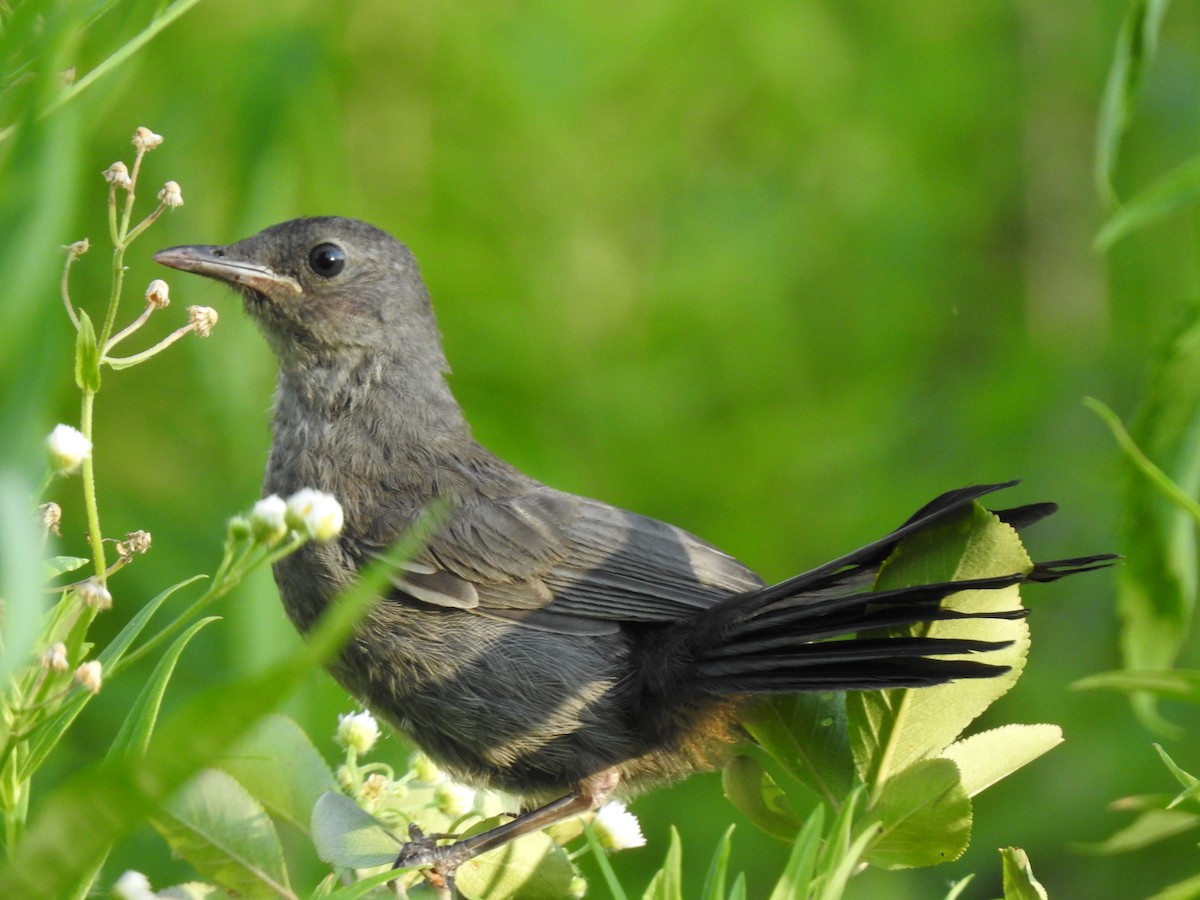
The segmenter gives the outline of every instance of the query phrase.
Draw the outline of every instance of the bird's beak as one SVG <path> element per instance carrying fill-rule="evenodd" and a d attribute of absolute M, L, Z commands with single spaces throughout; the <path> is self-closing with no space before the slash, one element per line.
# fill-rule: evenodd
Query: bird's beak
<path fill-rule="evenodd" d="M 279 291 L 296 294 L 302 293 L 302 287 L 294 278 L 277 272 L 262 264 L 238 259 L 231 255 L 226 247 L 202 245 L 190 245 L 168 248 L 157 252 L 153 258 L 159 263 L 182 271 L 194 273 L 233 285 L 241 285 L 268 296 Z"/>

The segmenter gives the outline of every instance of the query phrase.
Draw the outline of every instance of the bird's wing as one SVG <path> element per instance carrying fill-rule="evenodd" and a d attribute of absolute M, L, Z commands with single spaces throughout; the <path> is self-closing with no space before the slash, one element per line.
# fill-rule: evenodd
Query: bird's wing
<path fill-rule="evenodd" d="M 516 496 L 464 502 L 457 506 L 417 559 L 394 575 L 393 582 L 405 596 L 430 605 L 466 609 L 556 631 L 599 633 L 615 630 L 623 622 L 660 622 L 676 620 L 731 595 L 761 587 L 764 582 L 729 555 L 676 527 L 591 500 L 540 487 Z"/>

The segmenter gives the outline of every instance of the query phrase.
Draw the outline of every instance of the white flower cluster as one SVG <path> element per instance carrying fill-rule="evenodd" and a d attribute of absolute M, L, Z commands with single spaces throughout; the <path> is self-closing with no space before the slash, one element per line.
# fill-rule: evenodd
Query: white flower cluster
<path fill-rule="evenodd" d="M 256 502 L 247 520 L 238 520 L 247 524 L 251 535 L 260 543 L 273 544 L 285 537 L 291 529 L 319 541 L 328 541 L 338 536 L 344 526 L 344 514 L 340 503 L 330 494 L 310 488 L 302 488 L 286 500 L 276 495 L 271 495 Z"/>

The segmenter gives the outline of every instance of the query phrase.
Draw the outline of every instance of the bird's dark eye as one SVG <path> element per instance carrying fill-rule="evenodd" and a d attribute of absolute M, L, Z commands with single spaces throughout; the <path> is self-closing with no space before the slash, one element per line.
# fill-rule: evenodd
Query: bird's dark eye
<path fill-rule="evenodd" d="M 313 272 L 322 277 L 331 278 L 341 272 L 345 264 L 345 253 L 343 249 L 333 243 L 324 243 L 315 247 L 310 251 L 308 259 Z"/>

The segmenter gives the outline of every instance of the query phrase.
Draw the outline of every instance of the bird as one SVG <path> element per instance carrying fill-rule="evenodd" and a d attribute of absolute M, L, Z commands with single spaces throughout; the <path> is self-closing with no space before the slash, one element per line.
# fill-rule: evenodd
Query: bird
<path fill-rule="evenodd" d="M 1002 643 L 959 637 L 880 636 L 878 629 L 955 618 L 1021 616 L 1024 610 L 962 614 L 942 604 L 954 592 L 1049 580 L 1108 564 L 1110 555 L 1063 560 L 993 577 L 871 592 L 875 573 L 901 541 L 935 526 L 1010 483 L 976 485 L 941 494 L 880 540 L 780 583 L 770 584 L 734 557 L 679 527 L 542 484 L 477 443 L 448 383 L 449 367 L 429 293 L 410 248 L 387 232 L 361 220 L 326 215 L 287 221 L 228 245 L 177 245 L 154 254 L 160 264 L 220 281 L 234 289 L 279 361 L 271 447 L 263 482 L 264 496 L 314 488 L 331 494 L 343 505 L 345 526 L 335 541 L 308 543 L 273 566 L 285 613 L 303 634 L 365 567 L 417 523 L 433 503 L 449 504 L 421 551 L 394 571 L 386 591 L 329 668 L 337 682 L 460 780 L 511 793 L 525 805 L 516 817 L 484 833 L 443 843 L 415 833 L 396 862 L 451 876 L 463 862 L 534 830 L 604 804 L 611 796 L 684 777 L 705 764 L 728 742 L 745 699 L 759 694 L 920 687 L 1001 674 L 1007 667 L 985 661 Z M 996 513 L 1017 529 L 1055 512 L 1055 505 L 1042 502 Z"/>

